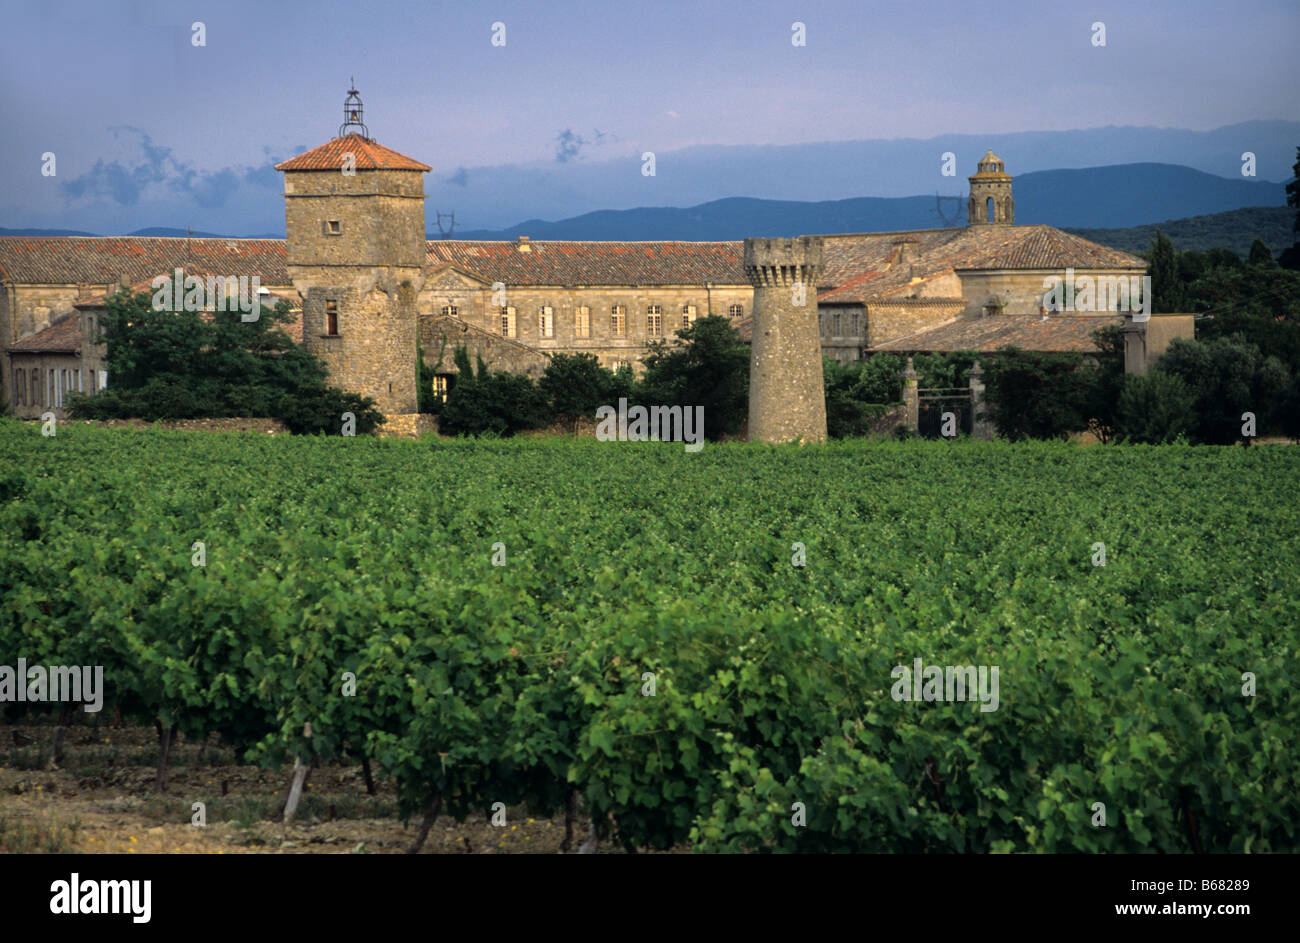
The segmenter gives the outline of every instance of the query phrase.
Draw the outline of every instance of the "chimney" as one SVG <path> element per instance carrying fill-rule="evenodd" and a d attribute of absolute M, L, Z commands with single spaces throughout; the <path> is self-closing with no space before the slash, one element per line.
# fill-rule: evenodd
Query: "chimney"
<path fill-rule="evenodd" d="M 530 237 L 521 235 L 516 238 L 518 252 L 531 252 Z"/>
<path fill-rule="evenodd" d="M 895 253 L 894 263 L 899 264 L 910 264 L 919 261 L 919 241 L 914 238 L 905 238 L 894 241 Z"/>

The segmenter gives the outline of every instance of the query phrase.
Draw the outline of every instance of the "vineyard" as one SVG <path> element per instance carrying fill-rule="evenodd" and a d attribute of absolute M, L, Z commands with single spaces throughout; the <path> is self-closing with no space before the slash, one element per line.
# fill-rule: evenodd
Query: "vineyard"
<path fill-rule="evenodd" d="M 436 816 L 486 817 L 497 804 L 546 817 L 576 810 L 599 838 L 630 849 L 816 852 L 1294 852 L 1300 850 L 1300 499 L 1300 451 L 1294 448 L 1078 447 L 1056 443 L 847 442 L 806 448 L 711 443 L 695 455 L 676 445 L 553 441 L 406 441 L 95 429 L 65 425 L 47 439 L 36 426 L 0 423 L 0 664 L 103 666 L 106 711 L 158 729 L 193 742 L 212 736 L 242 759 L 276 772 L 326 763 L 361 765 L 394 794 L 397 814 L 424 834 Z M 998 667 L 997 710 L 973 701 L 895 699 L 895 668 L 934 665 Z M 6 716 L 60 714 L 60 704 L 6 704 Z"/>

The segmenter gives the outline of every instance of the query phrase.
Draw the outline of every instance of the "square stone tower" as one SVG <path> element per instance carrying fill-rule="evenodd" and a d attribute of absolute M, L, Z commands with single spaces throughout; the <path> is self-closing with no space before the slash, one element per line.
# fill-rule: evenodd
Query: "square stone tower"
<path fill-rule="evenodd" d="M 361 122 L 361 101 L 353 88 L 345 102 L 345 122 L 335 139 L 276 166 L 285 176 L 287 266 L 289 277 L 303 299 L 303 345 L 328 365 L 331 385 L 373 398 L 392 426 L 396 417 L 413 417 L 417 413 L 416 368 L 417 294 L 421 290 L 426 251 L 423 175 L 433 168 L 378 144 Z M 415 419 L 395 425 L 415 425 Z"/>

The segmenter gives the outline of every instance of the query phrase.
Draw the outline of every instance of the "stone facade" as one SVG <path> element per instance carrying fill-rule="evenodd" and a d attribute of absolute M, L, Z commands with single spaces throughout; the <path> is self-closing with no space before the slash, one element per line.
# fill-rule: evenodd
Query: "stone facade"
<path fill-rule="evenodd" d="M 51 411 L 57 418 L 64 418 L 69 393 L 77 392 L 92 395 L 107 383 L 104 361 L 105 347 L 96 341 L 102 311 L 93 307 L 79 306 L 39 332 L 10 347 L 7 368 L 4 373 L 8 399 L 14 414 L 21 418 L 35 419 Z"/>
<path fill-rule="evenodd" d="M 823 238 L 806 236 L 793 239 L 746 239 L 743 267 L 754 288 L 754 318 L 752 335 L 749 402 L 749 435 L 751 441 L 777 442 L 819 442 L 828 438 L 816 287 L 822 264 Z"/>
<path fill-rule="evenodd" d="M 1126 317 L 1122 330 L 1124 341 L 1125 373 L 1146 373 L 1168 349 L 1173 340 L 1180 338 L 1191 340 L 1194 336 L 1194 314 L 1153 314 L 1145 321 L 1135 321 L 1131 314 Z"/>
<path fill-rule="evenodd" d="M 420 297 L 421 317 L 450 315 L 485 332 L 545 354 L 593 353 L 606 368 L 626 365 L 638 373 L 650 342 L 672 339 L 688 321 L 711 314 L 739 320 L 752 312 L 754 292 L 751 286 L 630 286 L 608 285 L 558 286 L 510 286 L 494 290 L 490 284 L 449 267 L 430 275 Z M 621 318 L 615 318 L 615 307 L 621 308 Z M 499 346 L 499 353 L 510 350 Z"/>

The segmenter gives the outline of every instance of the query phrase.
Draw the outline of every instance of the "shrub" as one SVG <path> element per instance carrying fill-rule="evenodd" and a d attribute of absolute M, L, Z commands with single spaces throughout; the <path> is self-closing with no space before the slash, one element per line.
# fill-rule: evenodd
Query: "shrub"
<path fill-rule="evenodd" d="M 1244 412 L 1254 412 L 1261 426 L 1275 414 L 1275 402 L 1291 381 L 1289 373 L 1281 361 L 1271 356 L 1265 357 L 1255 345 L 1236 338 L 1217 338 L 1209 341 L 1174 340 L 1155 366 L 1156 371 L 1178 376 L 1194 395 L 1196 416 L 1195 437 L 1197 441 L 1212 444 L 1232 444 L 1241 438 L 1242 416 Z"/>
<path fill-rule="evenodd" d="M 538 384 L 539 388 L 548 399 L 550 408 L 556 416 L 571 418 L 581 416 L 593 417 L 598 406 L 616 403 L 620 396 L 627 397 L 631 389 L 630 378 L 625 372 L 615 373 L 601 366 L 597 357 L 589 353 L 569 354 L 558 353 L 553 356 Z"/>
<path fill-rule="evenodd" d="M 1117 408 L 1116 430 L 1119 435 L 1132 442 L 1155 444 L 1173 442 L 1180 436 L 1190 436 L 1196 428 L 1195 398 L 1193 393 L 1178 376 L 1151 370 L 1148 374 L 1126 376 Z"/>
<path fill-rule="evenodd" d="M 642 403 L 704 408 L 705 435 L 710 441 L 738 430 L 748 414 L 749 349 L 725 317 L 709 316 L 700 319 L 676 333 L 683 345 L 669 346 L 663 342 L 654 343 L 644 361 L 646 369 L 638 395 Z"/>
<path fill-rule="evenodd" d="M 457 379 L 441 409 L 439 423 L 440 431 L 449 435 L 512 435 L 516 432 L 545 426 L 550 418 L 546 396 L 529 377 L 490 370 L 479 357 L 477 374 L 471 366 L 467 349 L 458 347 L 454 359 L 459 371 Z"/>
<path fill-rule="evenodd" d="M 1098 375 L 1096 371 L 1082 370 L 1082 355 L 1042 353 L 1006 347 L 991 359 L 985 373 L 987 411 L 1001 436 L 1013 440 L 1028 438 L 1065 438 L 1071 433 L 1086 428 Z"/>

